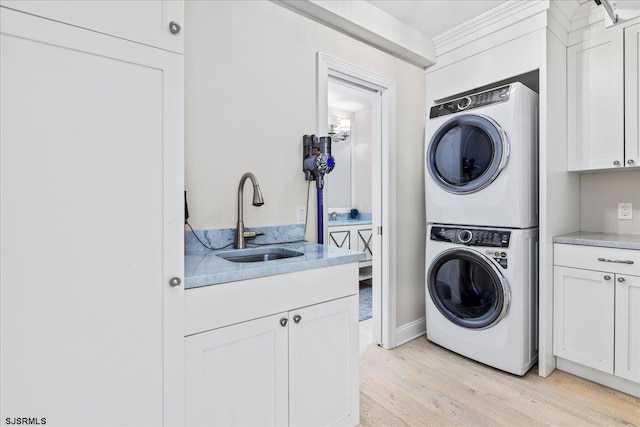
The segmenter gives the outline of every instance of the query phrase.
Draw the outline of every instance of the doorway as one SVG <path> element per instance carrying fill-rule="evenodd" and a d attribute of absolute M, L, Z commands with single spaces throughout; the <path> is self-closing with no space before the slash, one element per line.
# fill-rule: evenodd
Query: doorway
<path fill-rule="evenodd" d="M 373 343 L 392 349 L 395 345 L 395 208 L 395 200 L 390 191 L 395 175 L 394 163 L 395 113 L 395 81 L 319 52 L 317 58 L 317 134 L 321 136 L 331 134 L 338 140 L 336 154 L 345 154 L 342 171 L 334 176 L 330 174 L 327 178 L 327 200 L 334 200 L 334 207 L 325 202 L 323 215 L 324 235 L 329 236 L 329 213 L 351 214 L 351 209 L 357 209 L 359 213 L 367 214 L 370 206 L 370 233 L 363 236 L 353 229 L 353 249 L 361 249 L 370 244 L 371 253 L 370 279 L 372 292 L 372 329 Z M 358 110 L 359 115 L 344 108 L 337 108 L 335 102 L 330 111 L 329 94 L 333 97 L 337 92 L 352 93 L 353 99 L 342 100 L 358 102 L 366 106 Z M 358 177 L 358 173 L 364 171 L 364 160 L 355 155 L 354 136 L 359 133 L 366 134 L 367 143 L 357 142 L 361 151 L 369 151 L 368 160 L 370 171 L 367 179 Z M 331 186 L 332 179 L 335 184 L 342 178 L 343 184 Z M 348 126 L 348 122 L 339 119 L 350 119 L 353 126 Z M 341 197 L 332 199 L 332 186 L 335 196 Z"/>

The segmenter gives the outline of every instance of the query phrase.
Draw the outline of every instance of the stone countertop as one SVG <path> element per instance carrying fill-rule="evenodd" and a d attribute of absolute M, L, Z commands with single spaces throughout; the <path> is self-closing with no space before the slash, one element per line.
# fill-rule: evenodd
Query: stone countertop
<path fill-rule="evenodd" d="M 327 222 L 327 227 L 342 226 L 365 225 L 371 225 L 372 222 L 371 219 L 342 219 L 340 220 L 331 220 Z"/>
<path fill-rule="evenodd" d="M 352 218 L 349 213 L 339 212 L 331 212 L 328 219 L 327 224 L 328 227 L 341 226 L 372 225 L 372 214 L 367 212 L 359 212 L 355 218 Z M 334 216 L 333 221 L 330 217 Z"/>
<path fill-rule="evenodd" d="M 303 270 L 327 267 L 340 264 L 355 263 L 365 259 L 365 254 L 345 249 L 305 242 L 295 243 L 276 244 L 265 246 L 248 245 L 248 249 L 265 248 L 280 248 L 302 252 L 303 256 L 268 261 L 245 263 L 237 263 L 226 260 L 216 255 L 224 252 L 235 251 L 233 248 L 213 251 L 202 251 L 186 252 L 185 257 L 185 289 L 189 289 L 204 286 L 294 272 Z"/>
<path fill-rule="evenodd" d="M 598 232 L 576 232 L 572 233 L 553 237 L 553 243 L 558 243 L 587 246 L 593 246 L 613 248 L 640 250 L 640 235 L 630 234 L 602 233 Z"/>

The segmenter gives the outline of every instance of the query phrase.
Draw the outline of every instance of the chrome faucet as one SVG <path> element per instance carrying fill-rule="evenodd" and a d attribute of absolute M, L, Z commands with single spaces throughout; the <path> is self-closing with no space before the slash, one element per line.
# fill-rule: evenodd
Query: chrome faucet
<path fill-rule="evenodd" d="M 238 189 L 238 194 L 237 217 L 238 218 L 235 239 L 235 249 L 242 249 L 246 248 L 246 244 L 245 239 L 256 237 L 257 233 L 255 232 L 244 232 L 243 211 L 243 191 L 244 185 L 247 179 L 251 179 L 253 186 L 253 200 L 252 204 L 255 206 L 262 206 L 264 202 L 257 178 L 250 172 L 247 172 L 241 177 Z"/>

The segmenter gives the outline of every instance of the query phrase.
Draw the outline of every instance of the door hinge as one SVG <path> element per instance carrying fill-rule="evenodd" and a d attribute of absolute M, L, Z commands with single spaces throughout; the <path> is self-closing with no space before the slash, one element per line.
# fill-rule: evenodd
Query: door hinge
<path fill-rule="evenodd" d="M 378 226 L 377 229 L 377 233 L 378 235 L 382 235 L 382 226 Z"/>

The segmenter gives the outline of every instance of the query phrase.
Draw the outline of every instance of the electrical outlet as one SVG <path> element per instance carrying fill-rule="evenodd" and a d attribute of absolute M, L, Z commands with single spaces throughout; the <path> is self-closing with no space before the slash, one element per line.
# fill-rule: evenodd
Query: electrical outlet
<path fill-rule="evenodd" d="M 296 208 L 296 212 L 297 224 L 305 224 L 306 222 L 306 207 L 302 206 L 297 206 Z"/>
<path fill-rule="evenodd" d="M 633 210 L 632 203 L 618 203 L 618 219 L 623 220 L 631 220 L 633 215 Z"/>

